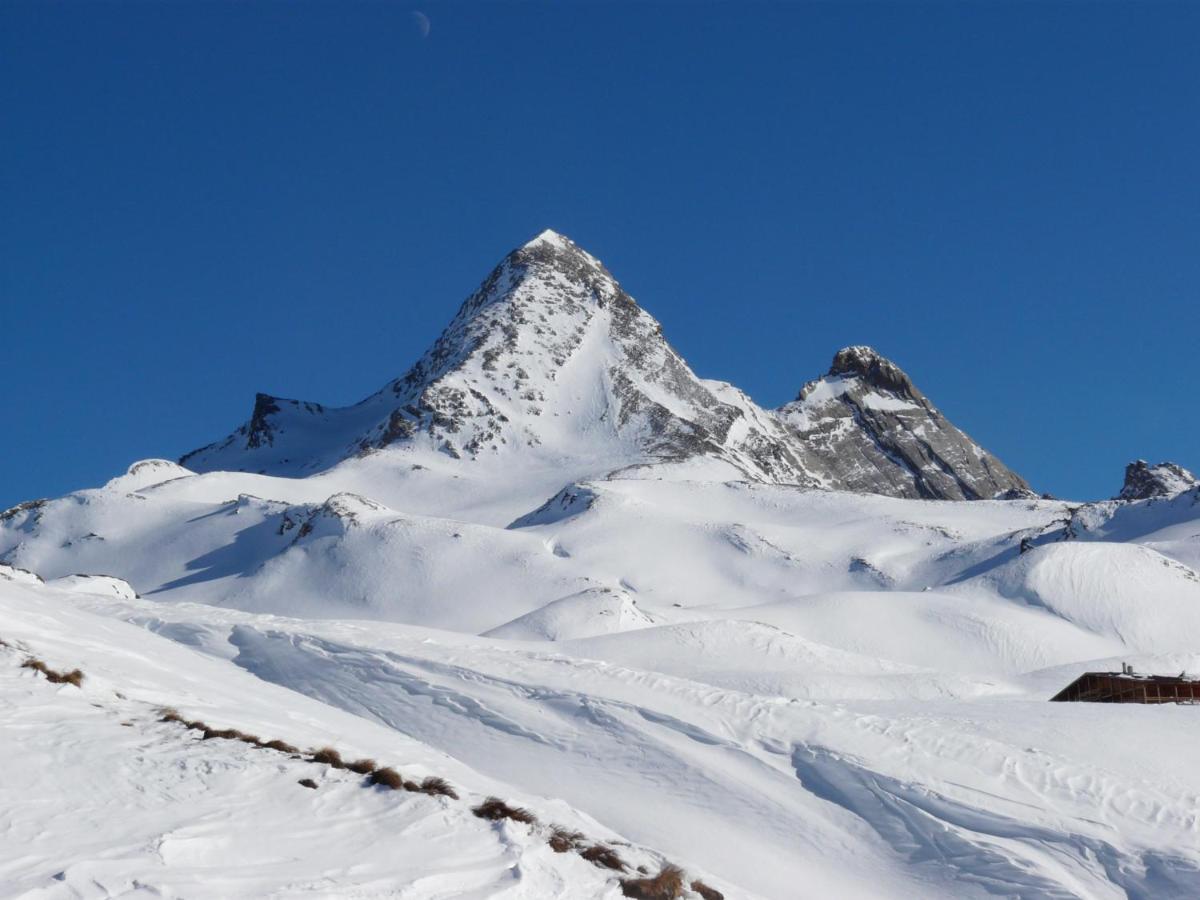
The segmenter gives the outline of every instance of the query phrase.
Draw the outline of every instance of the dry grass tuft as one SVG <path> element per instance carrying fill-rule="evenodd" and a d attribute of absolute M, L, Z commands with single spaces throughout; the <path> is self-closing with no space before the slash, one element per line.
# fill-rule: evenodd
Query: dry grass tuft
<path fill-rule="evenodd" d="M 312 752 L 310 759 L 312 762 L 325 764 L 336 769 L 345 769 L 346 765 L 338 751 L 331 747 L 322 747 Z"/>
<path fill-rule="evenodd" d="M 42 660 L 31 657 L 22 662 L 22 667 L 42 673 L 49 682 L 57 684 L 70 684 L 79 688 L 85 675 L 78 669 L 63 673 L 50 669 Z"/>
<path fill-rule="evenodd" d="M 274 750 L 285 753 L 294 754 L 298 753 L 298 749 L 292 745 L 280 740 L 271 740 L 260 744 L 261 748 Z"/>
<path fill-rule="evenodd" d="M 346 764 L 345 768 L 354 773 L 364 775 L 370 775 L 377 767 L 376 761 L 368 758 L 364 758 Z"/>
<path fill-rule="evenodd" d="M 313 789 L 317 789 L 318 785 L 315 781 L 309 778 L 299 779 L 298 784 L 307 788 Z"/>
<path fill-rule="evenodd" d="M 443 778 L 436 776 L 429 776 L 422 780 L 417 787 L 418 791 L 430 795 L 441 796 L 445 796 L 455 800 L 459 799 L 458 795 L 454 788 Z"/>
<path fill-rule="evenodd" d="M 205 727 L 203 731 L 203 735 L 202 739 L 206 740 L 213 739 L 241 739 L 242 733 L 235 729 L 217 729 Z"/>
<path fill-rule="evenodd" d="M 579 852 L 580 856 L 598 867 L 621 871 L 625 871 L 627 867 L 617 852 L 610 847 L 600 844 L 595 844 Z"/>
<path fill-rule="evenodd" d="M 702 881 L 698 879 L 693 881 L 690 886 L 692 891 L 700 895 L 705 900 L 725 900 L 723 893 L 712 887 L 707 885 Z"/>
<path fill-rule="evenodd" d="M 676 900 L 683 896 L 685 883 L 683 870 L 669 863 L 664 865 L 658 874 L 652 877 L 636 879 L 621 879 L 621 886 L 624 896 L 638 900 Z"/>
<path fill-rule="evenodd" d="M 488 797 L 480 804 L 472 809 L 473 814 L 481 818 L 492 821 L 498 821 L 504 819 L 509 819 L 527 824 L 535 824 L 537 820 L 533 813 L 523 808 L 513 807 L 496 797 Z"/>
<path fill-rule="evenodd" d="M 553 826 L 548 842 L 554 852 L 563 853 L 576 849 L 584 840 L 584 834 L 558 826 Z"/>
<path fill-rule="evenodd" d="M 368 783 L 372 785 L 380 785 L 395 790 L 399 790 L 403 789 L 405 785 L 402 776 L 392 768 L 388 767 L 377 768 L 369 777 Z"/>
<path fill-rule="evenodd" d="M 160 717 L 158 721 L 166 723 L 187 723 L 175 708 L 171 707 L 165 707 L 158 710 Z"/>

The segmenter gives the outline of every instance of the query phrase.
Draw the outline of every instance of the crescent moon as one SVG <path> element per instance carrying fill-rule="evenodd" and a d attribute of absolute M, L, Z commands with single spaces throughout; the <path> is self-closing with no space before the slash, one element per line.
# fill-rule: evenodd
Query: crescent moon
<path fill-rule="evenodd" d="M 412 16 L 420 32 L 422 39 L 428 38 L 431 30 L 431 20 L 426 14 L 420 11 L 413 11 Z"/>

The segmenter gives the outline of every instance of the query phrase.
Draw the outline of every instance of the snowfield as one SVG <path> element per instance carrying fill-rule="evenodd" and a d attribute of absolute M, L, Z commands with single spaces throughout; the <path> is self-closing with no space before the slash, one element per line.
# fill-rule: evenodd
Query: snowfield
<path fill-rule="evenodd" d="M 588 834 L 638 845 L 652 866 L 664 856 L 731 897 L 1194 897 L 1200 889 L 1200 771 L 1184 762 L 1200 731 L 1195 708 L 1048 704 L 1045 700 L 1080 672 L 1131 663 L 1142 672 L 1200 671 L 1200 579 L 1186 563 L 1200 530 L 1200 493 L 1091 507 L 1039 500 L 966 503 L 906 500 L 747 483 L 613 478 L 564 488 L 503 525 L 401 513 L 398 495 L 380 501 L 341 491 L 315 504 L 304 481 L 236 473 L 188 474 L 173 470 L 168 481 L 132 487 L 125 479 L 14 514 L 4 522 L 4 558 L 45 578 L 0 568 L 0 638 L 88 676 L 82 689 L 46 684 L 5 651 L 4 758 L 21 761 L 5 781 L 1 881 L 49 896 L 114 896 L 143 884 L 170 895 L 621 896 L 614 873 L 548 851 L 543 838 L 511 823 L 497 830 L 450 801 L 406 793 L 399 803 L 342 772 L 194 736 L 154 720 L 157 705 L 302 746 L 332 744 L 485 794 L 507 797 Z M 295 783 L 315 771 L 322 788 L 311 793 Z"/>
<path fill-rule="evenodd" d="M 1085 504 L 1044 498 L 944 419 L 900 369 L 868 348 L 849 347 L 783 411 L 766 412 L 731 385 L 699 379 L 598 262 L 550 231 L 506 258 L 413 369 L 361 403 L 341 410 L 259 394 L 251 420 L 228 436 L 175 462 L 147 459 L 100 487 L 0 511 L 0 897 L 194 897 L 613 898 L 638 894 L 620 881 L 682 866 L 686 898 L 1047 898 L 1193 900 L 1200 896 L 1200 707 L 1047 703 L 1083 671 L 1200 672 L 1200 484 L 1180 466 L 1131 463 L 1120 499 Z M 312 760 L 313 747 L 396 768 L 405 779 L 446 778 L 460 798 L 372 786 L 365 775 Z M 489 795 L 531 810 L 537 822 L 483 819 L 471 811 Z M 295 745 L 295 754 L 163 719 L 163 707 L 185 719 Z M 579 853 L 597 842 L 618 852 L 625 869 L 595 865 Z M 32 657 L 56 672 L 82 671 L 78 687 L 23 666 Z M 550 846 L 553 825 L 587 836 L 560 853 Z"/>

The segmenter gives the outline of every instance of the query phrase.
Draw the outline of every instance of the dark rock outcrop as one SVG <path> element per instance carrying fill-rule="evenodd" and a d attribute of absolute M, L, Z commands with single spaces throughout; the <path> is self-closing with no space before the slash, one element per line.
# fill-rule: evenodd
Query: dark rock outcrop
<path fill-rule="evenodd" d="M 1149 464 L 1144 460 L 1135 460 L 1127 465 L 1122 489 L 1116 499 L 1123 500 L 1142 500 L 1174 496 L 1197 486 L 1200 482 L 1192 472 L 1172 462 L 1164 462 L 1154 465 Z"/>

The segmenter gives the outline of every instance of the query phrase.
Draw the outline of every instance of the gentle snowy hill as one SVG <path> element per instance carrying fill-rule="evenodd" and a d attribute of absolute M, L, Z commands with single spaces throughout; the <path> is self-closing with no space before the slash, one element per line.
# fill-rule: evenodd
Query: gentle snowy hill
<path fill-rule="evenodd" d="M 805 384 L 796 400 L 777 411 L 809 451 L 804 459 L 825 484 L 842 489 L 905 497 L 966 500 L 1004 496 L 1032 496 L 1028 484 L 945 419 L 899 367 L 869 347 L 847 347 L 836 354 L 827 376 Z"/>

